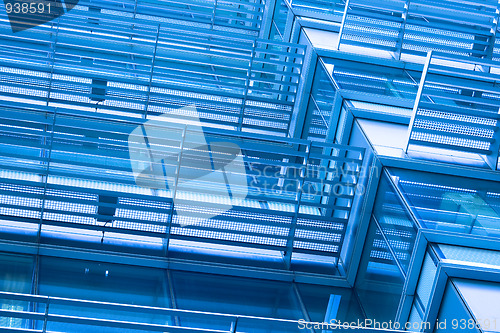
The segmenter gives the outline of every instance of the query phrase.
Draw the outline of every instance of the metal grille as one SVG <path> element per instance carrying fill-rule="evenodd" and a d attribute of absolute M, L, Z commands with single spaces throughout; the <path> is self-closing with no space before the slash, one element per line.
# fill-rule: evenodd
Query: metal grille
<path fill-rule="evenodd" d="M 161 130 L 171 133 L 175 131 L 187 131 L 186 138 L 196 138 L 202 133 L 213 142 L 233 142 L 239 146 L 243 158 L 249 194 L 229 211 L 224 208 L 227 203 L 223 195 L 227 189 L 208 179 L 198 181 L 190 179 L 190 172 L 178 172 L 165 177 L 178 177 L 178 182 L 193 183 L 177 193 L 175 206 L 172 201 L 174 188 L 155 189 L 136 186 L 131 166 L 135 155 L 129 154 L 127 139 L 132 131 L 146 121 L 131 117 L 113 116 L 106 113 L 80 111 L 4 101 L 0 114 L 0 151 L 5 152 L 0 160 L 0 182 L 2 189 L 0 200 L 1 219 L 13 225 L 19 221 L 56 227 L 60 235 L 81 230 L 85 233 L 106 232 L 132 239 L 136 236 L 149 236 L 162 240 L 168 238 L 278 250 L 320 254 L 335 258 L 339 255 L 363 159 L 363 149 L 332 144 L 281 138 L 216 129 L 195 127 L 165 122 Z M 189 140 L 181 137 L 155 142 L 155 154 L 165 149 L 178 152 L 182 159 L 163 160 L 166 170 L 187 170 L 196 165 L 196 150 L 178 140 Z M 208 220 L 200 217 L 207 215 L 216 216 Z"/>
<path fill-rule="evenodd" d="M 413 55 L 424 55 L 431 50 L 453 54 L 483 58 L 492 58 L 499 14 L 499 3 L 495 0 L 488 0 L 478 3 L 466 1 L 444 0 L 400 0 L 382 1 L 350 0 L 347 5 L 342 26 L 339 42 L 340 49 L 343 45 L 353 45 L 393 52 L 398 59 L 402 53 Z"/>
<path fill-rule="evenodd" d="M 104 1 L 97 14 L 78 6 L 54 22 L 13 34 L 7 21 L 0 24 L 0 55 L 4 59 L 0 68 L 0 95 L 4 98 L 23 98 L 39 104 L 137 116 L 171 113 L 185 105 L 195 105 L 200 112 L 201 120 L 214 126 L 253 132 L 263 131 L 283 136 L 287 134 L 296 97 L 304 56 L 304 47 L 294 44 L 265 40 L 239 34 L 176 23 L 157 22 L 102 12 L 109 3 Z M 190 114 L 177 114 L 179 119 L 190 118 Z M 225 3 L 218 1 L 220 7 Z"/>
<path fill-rule="evenodd" d="M 449 57 L 442 54 L 430 53 L 424 74 L 420 84 L 420 93 L 415 103 L 413 116 L 410 124 L 407 151 L 411 151 L 416 146 L 423 146 L 461 152 L 478 154 L 482 156 L 491 168 L 496 169 L 500 139 L 498 129 L 500 92 L 497 86 L 500 81 L 500 76 L 479 70 L 493 67 L 499 64 L 457 56 Z"/>

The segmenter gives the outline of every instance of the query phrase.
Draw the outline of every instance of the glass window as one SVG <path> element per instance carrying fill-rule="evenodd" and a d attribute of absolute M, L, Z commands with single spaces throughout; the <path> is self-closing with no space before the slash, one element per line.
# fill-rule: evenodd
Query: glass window
<path fill-rule="evenodd" d="M 273 21 L 273 26 L 275 27 L 277 34 L 271 35 L 271 39 L 283 41 L 283 39 L 285 32 L 288 13 L 289 9 L 284 0 L 277 0 L 275 6 Z"/>
<path fill-rule="evenodd" d="M 416 227 L 410 217 L 409 213 L 391 183 L 386 173 L 382 173 L 382 178 L 380 182 L 373 213 L 376 219 L 380 225 L 384 234 L 387 239 L 392 250 L 396 255 L 397 260 L 406 273 L 408 270 L 417 232 Z"/>
<path fill-rule="evenodd" d="M 399 169 L 391 169 L 390 174 L 420 223 L 422 227 L 432 229 L 495 237 L 500 237 L 500 199 L 499 184 L 494 182 L 446 175 Z"/>
<path fill-rule="evenodd" d="M 367 317 L 367 319 L 374 319 L 378 321 L 385 321 L 394 320 L 398 307 L 403 288 L 404 281 L 404 277 L 402 272 L 397 265 L 395 259 L 375 222 L 372 220 L 369 228 L 356 283 L 355 288 Z"/>
<path fill-rule="evenodd" d="M 339 86 L 342 89 L 354 91 L 358 93 L 362 92 L 367 93 L 394 97 L 414 100 L 416 96 L 421 73 L 413 71 L 382 66 L 374 64 L 360 63 L 352 61 L 333 59 L 324 59 L 324 63 L 333 67 L 332 74 L 333 79 Z"/>
<path fill-rule="evenodd" d="M 306 125 L 304 128 L 303 138 L 316 141 L 325 141 L 329 137 L 333 142 L 333 135 L 330 134 L 330 130 L 335 132 L 336 128 L 330 128 L 332 121 L 335 121 L 334 126 L 340 110 L 335 110 L 335 95 L 336 89 L 325 67 L 320 60 L 318 62 L 315 71 L 314 81 L 311 90 L 310 98 L 307 113 Z"/>
<path fill-rule="evenodd" d="M 177 306 L 182 309 L 213 312 L 286 319 L 301 319 L 302 315 L 292 288 L 292 284 L 287 282 L 277 282 L 235 277 L 188 272 L 172 271 L 172 284 L 175 294 Z"/>
<path fill-rule="evenodd" d="M 33 258 L 30 256 L 2 253 L 0 253 L 0 290 L 5 292 L 22 293 L 29 294 L 31 290 L 33 271 Z M 2 298 L 1 301 L 1 310 L 22 311 L 29 311 L 29 306 L 28 302 Z M 0 327 L 28 328 L 28 320 L 18 318 L 8 317 L 0 317 Z"/>
<path fill-rule="evenodd" d="M 453 278 L 452 282 L 460 294 L 470 310 L 476 322 L 482 327 L 483 331 L 494 332 L 500 332 L 500 314 L 498 310 L 500 307 L 500 283 Z"/>
<path fill-rule="evenodd" d="M 338 288 L 334 287 L 316 285 L 302 284 L 297 284 L 298 289 L 311 321 L 316 322 L 322 322 L 326 320 L 328 323 L 332 318 L 342 322 L 353 322 L 357 320 L 363 321 L 364 319 L 360 305 L 355 295 L 351 289 Z M 327 318 L 326 314 L 329 307 L 329 303 L 332 296 L 336 296 L 340 301 L 336 313 L 330 313 L 330 318 Z"/>
<path fill-rule="evenodd" d="M 450 280 L 447 285 L 445 291 L 437 318 L 436 325 L 434 332 L 439 333 L 448 333 L 455 332 L 474 333 L 479 332 L 474 326 L 470 327 L 468 325 L 473 319 L 462 300 L 454 284 Z"/>
<path fill-rule="evenodd" d="M 57 297 L 79 299 L 96 301 L 160 307 L 170 307 L 167 285 L 165 281 L 165 272 L 159 269 L 77 260 L 46 257 L 42 257 L 40 261 L 39 286 L 39 294 Z M 104 308 L 97 306 L 79 306 L 50 302 L 50 313 L 54 314 L 94 318 L 130 321 L 159 324 L 171 324 L 174 320 L 168 316 L 152 313 Z M 127 332 L 127 330 L 105 327 L 87 327 L 83 325 L 76 325 L 69 323 L 60 323 L 50 322 L 46 330 L 53 331 L 69 331 L 74 332 L 78 331 L 107 332 Z"/>

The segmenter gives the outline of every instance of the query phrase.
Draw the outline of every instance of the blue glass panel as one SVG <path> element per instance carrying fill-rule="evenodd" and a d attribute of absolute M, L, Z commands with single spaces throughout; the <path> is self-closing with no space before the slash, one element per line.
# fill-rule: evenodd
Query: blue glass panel
<path fill-rule="evenodd" d="M 416 237 L 417 230 L 409 215 L 409 213 L 402 203 L 400 197 L 396 192 L 386 174 L 384 173 L 379 185 L 376 201 L 374 208 L 374 215 L 381 227 L 385 236 L 388 240 L 391 248 L 396 255 L 398 261 L 405 271 L 408 271 L 410 261 Z"/>
<path fill-rule="evenodd" d="M 372 219 L 366 240 L 361 262 L 355 287 L 364 310 L 368 319 L 375 319 L 378 321 L 385 321 L 394 320 L 399 303 L 401 294 L 403 289 L 404 277 L 396 263 L 395 259 L 392 254 L 380 231 Z"/>
<path fill-rule="evenodd" d="M 335 128 L 331 129 L 330 127 L 332 120 L 335 120 L 335 125 L 339 110 L 335 110 L 335 96 L 336 88 L 327 71 L 327 70 L 320 60 L 317 62 L 315 73 L 307 113 L 306 125 L 303 130 L 308 131 L 302 134 L 304 138 L 311 140 L 324 141 L 327 137 L 334 138 L 329 132 L 332 130 L 335 131 Z"/>
<path fill-rule="evenodd" d="M 476 322 L 483 331 L 494 332 L 500 332 L 500 317 L 498 310 L 500 307 L 500 284 L 496 282 L 490 282 L 453 278 L 452 280 L 453 284 L 466 304 Z"/>
<path fill-rule="evenodd" d="M 376 65 L 336 59 L 323 59 L 326 65 L 334 66 L 331 75 L 340 88 L 353 91 L 401 98 L 414 100 L 418 89 L 418 83 L 421 73 L 412 71 L 398 69 Z"/>
<path fill-rule="evenodd" d="M 443 323 L 436 326 L 434 332 L 437 333 L 448 333 L 460 331 L 466 333 L 473 333 L 480 332 L 475 328 L 470 328 L 466 326 L 455 326 L 465 323 L 472 319 L 471 315 L 467 309 L 453 283 L 449 281 L 446 287 L 441 306 L 437 318 L 437 323 Z"/>
<path fill-rule="evenodd" d="M 495 237 L 500 237 L 500 196 L 498 183 L 467 178 L 397 169 L 391 169 L 390 173 L 395 176 L 394 180 L 407 201 L 422 227 L 432 229 Z"/>
<path fill-rule="evenodd" d="M 276 30 L 276 34 L 271 35 L 271 40 L 275 40 L 284 41 L 283 37 L 284 38 L 288 13 L 289 9 L 284 0 L 277 0 L 275 6 L 274 11 L 273 22 L 273 26 Z"/>
<path fill-rule="evenodd" d="M 291 283 L 266 281 L 235 277 L 176 271 L 172 271 L 172 285 L 174 290 L 177 306 L 183 309 L 244 315 L 299 320 L 302 316 Z"/>
<path fill-rule="evenodd" d="M 311 320 L 315 322 L 324 322 L 331 295 L 336 295 L 340 297 L 340 303 L 335 317 L 329 319 L 336 319 L 342 322 L 353 322 L 359 319 L 361 322 L 364 318 L 360 305 L 352 289 L 348 289 L 324 286 L 304 284 L 297 284 L 300 295 Z"/>
<path fill-rule="evenodd" d="M 19 293 L 30 293 L 32 284 L 33 266 L 33 258 L 30 256 L 0 253 L 0 291 Z M 24 301 L 6 299 L 0 298 L 0 307 L 2 310 L 19 311 L 29 311 L 29 303 Z M 28 320 L 14 317 L 0 316 L 0 327 L 28 328 L 29 322 Z"/>
<path fill-rule="evenodd" d="M 39 292 L 42 295 L 98 301 L 163 307 L 169 307 L 167 283 L 165 285 L 165 272 L 159 269 L 95 262 L 46 257 L 42 257 L 40 261 Z M 84 317 L 161 324 L 171 324 L 173 319 L 168 316 L 142 312 L 132 312 L 128 310 L 107 309 L 97 306 L 89 306 L 85 307 L 54 303 L 49 306 L 52 314 L 80 316 Z M 55 331 L 88 332 L 128 332 L 120 328 L 98 327 L 87 327 L 83 325 L 77 325 L 66 323 L 50 322 L 47 330 Z"/>

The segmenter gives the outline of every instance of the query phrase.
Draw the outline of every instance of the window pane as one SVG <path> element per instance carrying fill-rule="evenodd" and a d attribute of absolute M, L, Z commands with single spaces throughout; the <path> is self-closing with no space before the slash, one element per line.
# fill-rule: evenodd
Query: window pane
<path fill-rule="evenodd" d="M 156 269 L 89 261 L 42 257 L 40 263 L 39 291 L 41 295 L 116 303 L 153 306 L 158 307 L 169 307 L 168 299 L 164 277 L 164 271 Z M 111 307 L 104 309 L 98 306 L 86 306 L 62 304 L 51 302 L 50 307 L 50 313 L 54 314 L 84 317 L 161 324 L 170 324 L 174 321 L 169 316 L 146 312 L 115 309 Z M 129 332 L 120 328 L 106 328 L 50 322 L 47 329 L 52 331 L 111 332 Z"/>
<path fill-rule="evenodd" d="M 369 229 L 360 267 L 358 271 L 358 276 L 355 287 L 360 300 L 368 319 L 374 319 L 378 321 L 385 321 L 394 320 L 399 303 L 404 283 L 404 278 L 402 273 L 399 269 L 393 256 L 389 250 L 388 245 L 382 237 L 381 232 L 372 219 Z"/>
<path fill-rule="evenodd" d="M 0 253 L 0 290 L 5 292 L 24 293 L 30 293 L 33 269 L 33 258 L 29 256 L 10 254 L 4 253 Z M 1 299 L 1 310 L 22 311 L 29 311 L 29 306 L 28 302 L 15 300 Z M 28 320 L 18 318 L 6 317 L 0 317 L 0 327 L 28 328 Z"/>
<path fill-rule="evenodd" d="M 376 202 L 374 208 L 374 215 L 381 227 L 385 236 L 389 240 L 389 245 L 397 257 L 397 259 L 403 269 L 407 272 L 409 265 L 416 237 L 417 231 L 409 215 L 409 213 L 403 205 L 399 196 L 392 187 L 386 174 L 383 174 L 378 190 Z"/>
<path fill-rule="evenodd" d="M 327 321 L 334 319 L 344 322 L 352 322 L 358 320 L 356 319 L 364 320 L 361 308 L 354 294 L 351 289 L 346 289 L 342 288 L 316 285 L 302 284 L 297 284 L 298 289 L 311 321 L 316 322 L 322 322 L 326 319 L 325 315 L 327 311 L 331 295 L 335 295 L 340 297 L 340 302 L 336 316 L 330 317 Z"/>
<path fill-rule="evenodd" d="M 235 277 L 175 271 L 172 274 L 172 282 L 178 308 L 193 310 L 235 314 L 296 320 L 302 318 L 301 312 L 294 295 L 291 283 L 266 281 Z"/>

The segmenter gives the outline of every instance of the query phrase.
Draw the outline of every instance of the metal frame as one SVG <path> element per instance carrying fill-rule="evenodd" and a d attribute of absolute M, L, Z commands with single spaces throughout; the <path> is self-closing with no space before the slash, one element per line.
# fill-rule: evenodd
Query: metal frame
<path fill-rule="evenodd" d="M 493 62 L 443 54 L 429 51 L 423 73 L 408 130 L 405 152 L 409 153 L 409 145 L 438 148 L 450 151 L 468 152 L 480 155 L 491 169 L 496 170 L 500 147 L 500 132 L 497 127 L 500 120 L 500 112 L 494 98 L 499 95 L 495 87 L 500 80 L 499 75 L 462 68 L 466 65 L 483 68 L 500 68 L 499 64 Z"/>

